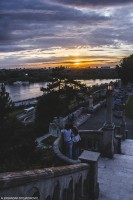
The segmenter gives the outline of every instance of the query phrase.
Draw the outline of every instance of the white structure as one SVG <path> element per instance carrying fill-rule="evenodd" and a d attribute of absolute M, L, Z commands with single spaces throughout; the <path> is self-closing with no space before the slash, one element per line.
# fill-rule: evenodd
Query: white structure
<path fill-rule="evenodd" d="M 89 111 L 93 111 L 93 96 L 91 94 L 89 97 Z"/>

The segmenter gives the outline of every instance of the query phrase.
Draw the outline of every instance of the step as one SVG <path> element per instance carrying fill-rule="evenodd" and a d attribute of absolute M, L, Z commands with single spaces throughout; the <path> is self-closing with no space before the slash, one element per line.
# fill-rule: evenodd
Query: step
<path fill-rule="evenodd" d="M 98 179 L 100 187 L 100 192 L 99 199 L 97 200 L 132 200 L 133 198 L 133 157 L 129 155 L 123 155 L 115 154 L 113 159 L 104 158 L 100 158 L 98 165 Z"/>
<path fill-rule="evenodd" d="M 126 139 L 126 140 L 122 142 L 122 144 L 121 149 L 123 150 L 121 150 L 122 154 L 126 155 L 133 156 L 133 140 L 129 139 Z"/>

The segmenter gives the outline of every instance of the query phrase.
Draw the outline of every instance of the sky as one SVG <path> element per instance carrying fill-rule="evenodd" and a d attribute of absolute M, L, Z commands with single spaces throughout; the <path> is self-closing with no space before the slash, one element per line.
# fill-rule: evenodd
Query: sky
<path fill-rule="evenodd" d="M 115 66 L 124 57 L 131 55 L 133 51 L 133 0 L 0 0 L 0 68 L 27 67 L 51 67 L 63 65 L 63 66 L 76 67 Z"/>

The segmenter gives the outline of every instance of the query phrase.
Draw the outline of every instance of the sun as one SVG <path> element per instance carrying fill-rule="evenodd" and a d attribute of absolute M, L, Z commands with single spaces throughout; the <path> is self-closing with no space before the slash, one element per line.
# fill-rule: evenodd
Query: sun
<path fill-rule="evenodd" d="M 80 65 L 80 62 L 75 62 L 74 65 Z"/>

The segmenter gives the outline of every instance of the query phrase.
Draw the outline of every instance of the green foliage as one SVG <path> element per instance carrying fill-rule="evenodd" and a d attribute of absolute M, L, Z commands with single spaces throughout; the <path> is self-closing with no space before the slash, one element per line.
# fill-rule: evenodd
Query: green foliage
<path fill-rule="evenodd" d="M 13 70 L 0 70 L 0 82 L 4 82 L 13 83 L 15 81 L 26 81 L 35 82 L 46 81 L 50 79 L 51 71 L 52 70 L 42 69 L 15 69 Z"/>
<path fill-rule="evenodd" d="M 2 128 L 0 128 L 1 137 L 0 144 L 0 172 L 11 171 L 16 171 L 40 168 L 49 167 L 55 165 L 55 157 L 52 150 L 50 149 L 44 149 L 44 150 L 37 147 L 37 145 L 35 141 L 36 136 L 35 131 L 33 124 L 25 126 L 20 122 L 15 119 L 9 119 L 11 120 L 7 120 Z"/>
<path fill-rule="evenodd" d="M 66 76 L 67 69 L 66 71 L 65 67 L 60 66 L 62 67 L 57 67 L 52 69 L 52 74 L 50 75 L 54 78 L 62 80 L 62 79 L 66 78 L 67 74 Z"/>
<path fill-rule="evenodd" d="M 114 79 L 118 78 L 118 75 L 115 69 L 111 68 L 107 69 L 101 68 L 79 68 L 75 69 L 69 69 L 68 76 L 68 78 L 71 77 L 74 79 L 80 79 L 78 80 L 84 79 L 88 80 L 89 79 Z"/>
<path fill-rule="evenodd" d="M 130 96 L 129 102 L 128 103 L 126 107 L 126 116 L 132 119 L 133 119 L 133 96 Z"/>
<path fill-rule="evenodd" d="M 5 88 L 4 84 L 2 84 L 0 90 L 0 127 L 3 125 L 6 120 L 8 116 L 9 111 L 12 109 L 13 105 L 13 104 L 9 96 L 9 93 L 7 93 Z"/>
<path fill-rule="evenodd" d="M 103 69 L 93 68 L 67 68 L 60 66 L 62 67 L 58 67 L 51 69 L 23 69 L 5 70 L 0 70 L 0 82 L 5 82 L 12 83 L 15 81 L 28 81 L 32 82 L 49 81 L 61 80 L 65 78 L 80 79 L 103 79 L 118 78 L 118 74 L 117 74 L 115 69 L 107 69 L 101 68 Z"/>
<path fill-rule="evenodd" d="M 42 96 L 38 102 L 36 112 L 36 121 L 37 129 L 39 133 L 43 133 L 48 131 L 48 128 L 50 121 L 51 123 L 54 117 L 62 116 L 63 117 L 77 109 L 90 94 L 90 92 L 94 92 L 96 89 L 100 88 L 99 86 L 95 86 L 91 88 L 86 86 L 87 85 L 82 84 L 78 81 L 77 81 L 70 79 L 64 79 L 60 81 L 61 86 L 60 89 L 57 89 L 55 83 L 51 85 L 56 87 L 50 87 L 52 88 L 51 90 L 49 89 L 44 91 L 44 95 Z M 101 88 L 103 87 L 102 85 Z"/>
<path fill-rule="evenodd" d="M 54 142 L 56 139 L 56 137 L 50 136 L 49 137 L 43 140 L 42 139 L 42 143 L 48 147 L 52 146 Z"/>
<path fill-rule="evenodd" d="M 53 154 L 37 148 L 37 145 L 35 141 L 37 135 L 35 131 L 35 125 L 33 124 L 26 125 L 26 126 L 15 118 L 15 110 L 10 114 L 12 102 L 11 103 L 9 95 L 6 91 L 4 85 L 2 85 L 0 100 L 1 112 L 2 110 L 0 117 L 1 115 L 0 137 L 0 172 L 11 171 L 30 169 L 38 168 L 42 167 L 46 167 L 53 164 Z"/>
<path fill-rule="evenodd" d="M 123 83 L 126 84 L 129 82 L 133 82 L 133 54 L 129 56 L 122 59 L 120 63 L 121 64 L 116 66 L 116 71 L 118 72 L 119 76 L 122 80 Z"/>
<path fill-rule="evenodd" d="M 35 139 L 33 128 L 29 126 L 25 126 L 20 122 L 15 119 L 9 119 L 11 120 L 7 120 L 1 128 L 0 131 L 1 132 L 0 137 L 1 137 L 0 144 L 0 164 L 4 163 L 7 167 L 9 164 L 9 166 L 13 164 L 11 163 L 16 163 L 17 166 L 21 165 L 22 163 L 26 165 L 32 163 L 34 159 L 34 153 L 36 149 L 36 145 L 34 141 Z"/>
<path fill-rule="evenodd" d="M 69 109 L 68 110 L 68 105 L 69 105 L 72 98 L 70 95 L 69 91 L 68 93 L 68 87 L 65 91 L 61 90 L 62 91 L 53 91 L 49 93 L 46 95 L 42 96 L 38 102 L 36 112 L 36 122 L 38 126 L 37 127 L 38 131 L 44 133 L 44 131 L 48 131 L 48 126 L 51 121 L 52 123 L 53 118 L 59 116 L 65 116 L 67 113 Z M 65 92 L 66 90 L 66 94 Z"/>

